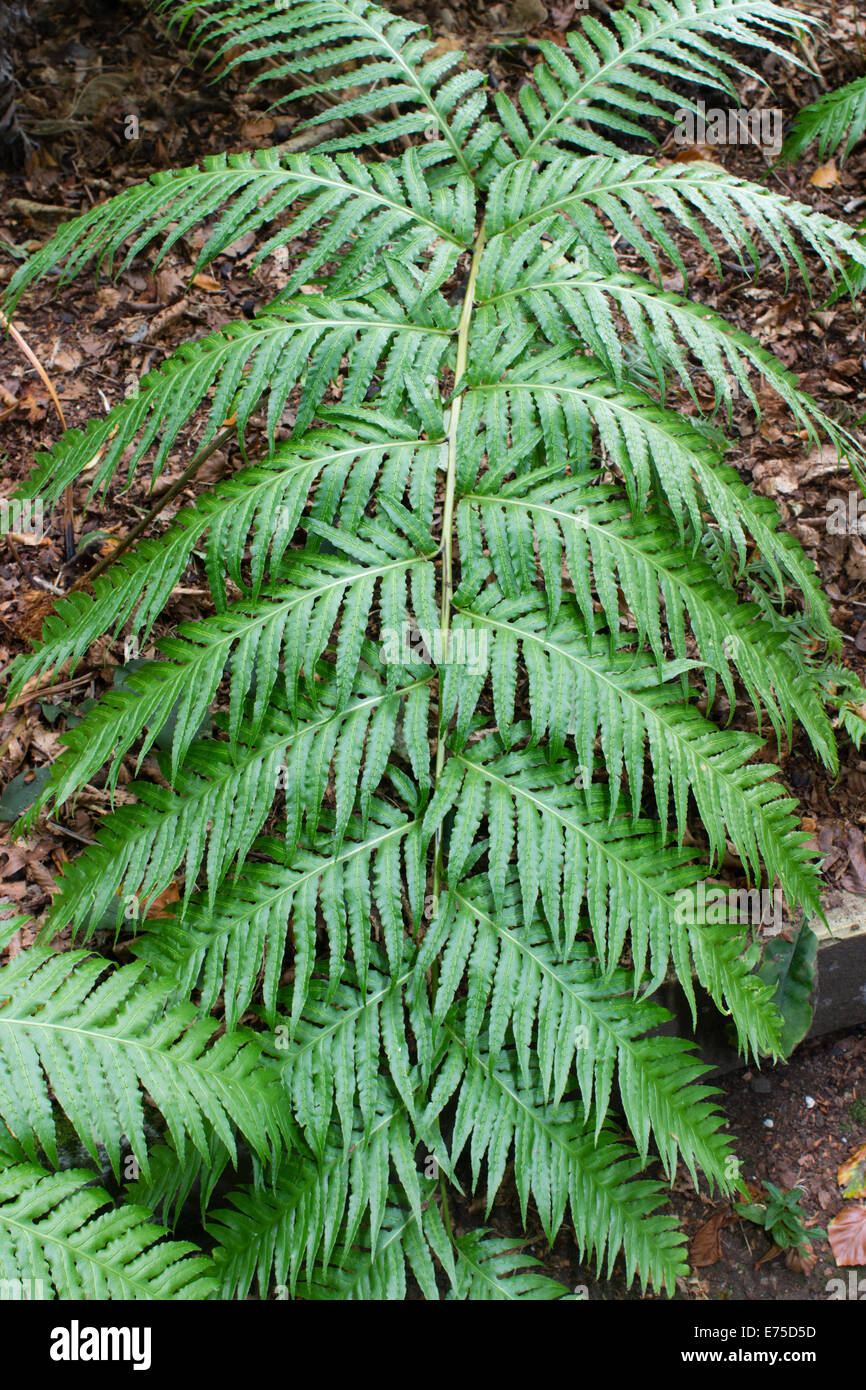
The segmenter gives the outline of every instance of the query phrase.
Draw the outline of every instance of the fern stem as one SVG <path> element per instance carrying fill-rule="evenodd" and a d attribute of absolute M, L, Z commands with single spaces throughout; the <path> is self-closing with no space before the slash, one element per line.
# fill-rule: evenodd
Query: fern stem
<path fill-rule="evenodd" d="M 448 456 L 442 526 L 443 579 L 440 606 L 440 622 L 442 650 L 447 661 L 451 619 L 451 604 L 453 592 L 453 520 L 456 489 L 458 428 L 464 390 L 457 390 L 465 377 L 476 282 L 485 244 L 485 225 L 483 217 L 476 238 L 458 326 L 455 374 L 455 393 L 452 399 L 448 420 Z M 441 876 L 441 848 L 442 830 L 441 826 L 436 833 L 432 888 L 433 916 L 437 913 Z M 440 712 L 437 742 L 434 782 L 438 782 L 444 768 L 445 744 Z"/>

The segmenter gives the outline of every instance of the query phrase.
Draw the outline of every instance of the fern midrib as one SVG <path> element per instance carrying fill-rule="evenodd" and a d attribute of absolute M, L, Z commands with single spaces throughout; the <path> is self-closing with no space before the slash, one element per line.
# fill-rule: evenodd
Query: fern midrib
<path fill-rule="evenodd" d="M 458 427 L 465 388 L 462 384 L 466 374 L 472 316 L 475 305 L 475 288 L 486 241 L 485 222 L 482 218 L 476 237 L 458 325 L 454 382 L 455 390 L 447 417 L 448 456 L 443 510 L 441 551 L 443 559 L 442 586 L 440 605 L 441 645 L 446 656 L 449 650 L 453 589 L 454 512 L 458 463 Z M 435 917 L 438 906 L 442 867 L 442 829 L 440 825 L 434 837 L 434 861 L 432 887 L 433 911 Z M 440 710 L 437 732 L 436 756 L 433 780 L 434 792 L 441 779 L 445 765 L 446 745 Z"/>

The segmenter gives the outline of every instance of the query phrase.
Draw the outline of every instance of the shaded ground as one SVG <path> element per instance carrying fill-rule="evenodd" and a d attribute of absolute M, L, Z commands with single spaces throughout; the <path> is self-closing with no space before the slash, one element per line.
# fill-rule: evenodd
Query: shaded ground
<path fill-rule="evenodd" d="M 208 87 L 200 60 L 192 60 L 135 4 L 105 5 L 93 0 L 86 10 L 47 4 L 17 56 L 24 118 L 40 149 L 26 174 L 0 177 L 0 285 L 61 220 L 156 170 L 182 166 L 207 153 L 284 142 L 297 134 L 294 110 L 268 114 L 268 85 L 250 98 L 234 74 Z M 115 281 L 86 275 L 56 294 L 43 283 L 20 305 L 15 324 L 55 384 L 67 425 L 79 425 L 119 401 L 129 386 L 187 337 L 211 330 L 266 301 L 285 279 L 286 261 L 249 271 L 253 243 L 239 243 L 189 285 L 198 244 L 190 237 L 173 251 L 153 279 L 147 254 Z M 731 1130 L 739 1136 L 746 1178 L 803 1186 L 805 1211 L 823 1226 L 841 1205 L 834 1172 L 848 1152 L 866 1140 L 866 1033 L 803 1045 L 787 1067 L 725 1079 Z M 769 346 L 831 415 L 850 425 L 866 412 L 866 332 L 861 311 L 849 305 L 824 306 L 826 283 L 818 277 L 813 302 L 799 279 L 787 284 L 770 258 L 757 284 L 730 260 L 721 280 L 700 246 L 681 240 L 691 293 Z M 866 537 L 829 530 L 833 498 L 846 502 L 853 481 L 798 434 L 775 398 L 766 396 L 760 425 L 738 400 L 732 436 L 740 442 L 732 461 L 757 490 L 775 498 L 788 525 L 817 563 L 845 644 L 844 660 L 863 676 L 866 669 Z M 75 558 L 69 559 L 58 518 L 38 544 L 7 540 L 0 548 L 0 666 L 24 649 L 39 629 L 48 602 L 145 514 L 153 501 L 143 473 L 127 493 L 87 503 L 85 486 L 75 489 Z M 800 739 L 789 750 L 765 749 L 803 806 L 803 825 L 823 851 L 827 886 L 866 894 L 866 759 L 843 741 L 839 779 L 832 783 Z M 519 0 L 517 6 L 427 8 L 438 45 L 462 47 L 491 74 L 491 85 L 513 90 L 531 73 L 540 37 L 561 43 L 576 7 Z M 73 681 L 9 712 L 0 724 L 0 784 L 50 765 L 61 734 L 86 701 L 108 686 L 124 655 L 122 641 L 92 648 Z M 755 1265 L 769 1244 L 756 1230 L 736 1224 L 722 1232 L 722 1260 L 695 1273 L 679 1291 L 688 1298 L 822 1298 L 833 1267 L 827 1241 L 816 1241 L 817 1264 L 806 1279 L 777 1259 Z M 856 5 L 826 2 L 802 7 L 829 20 L 830 32 L 802 55 L 808 69 L 795 72 L 770 57 L 762 66 L 775 96 L 754 84 L 742 85 L 743 107 L 779 102 L 787 120 L 804 103 L 866 70 L 866 17 L 857 28 Z M 13 844 L 0 839 L 0 895 L 36 917 L 46 909 L 54 876 L 92 835 L 108 801 L 97 780 L 79 799 L 77 809 Z M 61 431 L 50 395 L 19 348 L 0 340 L 0 466 L 5 490 L 28 471 L 34 452 L 51 446 Z M 766 151 L 741 145 L 691 151 L 748 177 L 765 179 L 821 210 L 856 223 L 866 212 L 865 141 L 840 172 L 807 154 L 794 169 L 768 173 Z M 597 1284 L 575 1263 L 573 1241 L 563 1234 L 545 1264 L 568 1285 L 587 1284 L 590 1298 L 625 1297 L 621 1278 Z M 172 599 L 158 631 L 201 614 L 205 589 L 193 567 Z M 709 1218 L 714 1207 L 683 1184 L 673 1199 L 690 1236 Z M 238 450 L 228 446 L 201 469 L 201 482 L 211 482 L 239 463 Z M 506 1199 L 491 1220 L 506 1233 L 519 1228 L 519 1218 Z M 195 448 L 189 440 L 187 456 L 175 460 L 159 487 L 179 476 Z M 163 527 L 193 491 L 166 507 L 157 525 Z M 475 1204 L 456 1218 L 476 1225 L 484 1216 Z M 392 1 L 393 9 L 424 19 L 423 8 Z M 669 265 L 666 288 L 682 289 L 682 275 Z M 669 139 L 660 158 L 682 158 L 682 148 Z"/>

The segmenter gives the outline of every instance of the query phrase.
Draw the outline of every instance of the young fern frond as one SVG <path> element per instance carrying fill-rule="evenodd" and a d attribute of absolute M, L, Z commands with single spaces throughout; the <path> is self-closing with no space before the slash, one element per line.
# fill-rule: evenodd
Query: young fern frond
<path fill-rule="evenodd" d="M 732 1152 L 693 1043 L 658 1032 L 671 1018 L 651 997 L 672 972 L 697 1018 L 697 985 L 728 1015 L 744 1054 L 780 1056 L 784 1023 L 758 970 L 761 922 L 701 907 L 701 887 L 732 849 L 755 896 L 781 888 L 793 914 L 821 911 L 816 859 L 763 745 L 802 729 L 819 759 L 835 770 L 839 676 L 824 661 L 841 647 L 817 573 L 769 500 L 755 496 L 728 462 L 721 428 L 736 389 L 757 414 L 759 377 L 776 392 L 807 440 L 823 439 L 858 466 L 860 444 L 756 341 L 686 296 L 659 289 L 663 258 L 685 272 L 679 242 L 691 236 L 720 272 L 726 249 L 757 275 L 760 241 L 782 265 L 847 283 L 866 258 L 853 229 L 767 189 L 705 167 L 657 164 L 615 146 L 679 104 L 677 83 L 698 78 L 725 91 L 744 65 L 716 46 L 733 41 L 777 53 L 804 16 L 764 0 L 651 0 L 581 24 L 564 50 L 545 44 L 533 88 L 489 111 L 482 75 L 369 1 L 164 3 L 163 10 L 217 63 L 273 62 L 259 73 L 345 129 L 315 155 L 235 154 L 155 177 L 66 226 L 13 277 L 8 304 L 40 279 L 167 253 L 195 228 L 204 232 L 198 270 L 247 232 L 261 234 L 257 258 L 304 240 L 285 287 L 257 316 L 181 346 L 124 402 L 41 457 L 23 493 L 51 500 L 85 477 L 92 494 L 164 470 L 204 409 L 203 443 L 235 427 L 245 463 L 79 593 L 60 599 L 35 650 L 12 667 L 12 695 L 82 661 L 95 640 L 128 635 L 157 649 L 74 726 L 26 823 L 74 798 L 107 766 L 110 795 L 130 758 L 138 774 L 63 877 L 39 940 L 0 968 L 0 1114 L 19 1142 L 0 1139 L 0 1262 L 17 1268 L 58 1229 L 72 1251 L 61 1295 L 151 1296 L 155 1287 L 225 1297 L 404 1298 L 411 1278 L 426 1298 L 534 1298 L 560 1295 L 504 1237 L 453 1233 L 450 1194 L 486 1188 L 488 1209 L 512 1170 L 524 1221 L 532 1201 L 549 1240 L 570 1220 L 582 1255 L 671 1292 L 685 1268 L 685 1246 L 650 1164 L 731 1191 Z M 44 1175 L 32 1162 L 59 1163 L 53 1108 L 60 1107 L 92 1155 L 132 1150 L 144 1173 L 114 1213 L 76 1177 Z M 133 920 L 137 964 L 117 970 L 86 954 L 50 956 L 44 943 L 64 927 L 91 942 Z M 142 1223 L 140 1202 L 172 1221 L 198 1185 L 213 1264 Z M 170 594 L 191 565 L 208 597 L 198 621 L 170 627 Z M 214 1185 L 246 1144 L 254 1176 L 213 1213 Z M 143 1093 L 164 1115 L 167 1142 L 147 1156 Z M 346 151 L 400 136 L 411 146 L 374 162 Z M 36 1234 L 4 1236 L 31 1193 Z M 652 279 L 619 268 L 618 242 L 636 250 Z M 744 703 L 757 715 L 758 734 L 728 726 Z M 101 1229 L 124 1230 L 105 1261 Z M 168 889 L 173 908 L 147 912 Z"/>

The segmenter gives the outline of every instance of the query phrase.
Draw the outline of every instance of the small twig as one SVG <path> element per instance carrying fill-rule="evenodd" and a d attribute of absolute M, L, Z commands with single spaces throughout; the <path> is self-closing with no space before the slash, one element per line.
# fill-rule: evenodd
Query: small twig
<path fill-rule="evenodd" d="M 199 452 L 177 480 L 166 491 L 146 515 L 122 539 L 110 552 L 71 586 L 70 593 L 77 592 L 90 585 L 106 570 L 144 533 L 159 514 L 178 494 L 201 466 L 234 432 L 235 416 L 227 424 L 204 449 Z"/>
<path fill-rule="evenodd" d="M 98 843 L 95 839 L 81 834 L 65 826 L 59 824 L 51 820 L 46 820 L 45 824 L 48 829 L 56 833 L 70 837 L 86 845 L 93 845 Z"/>
<path fill-rule="evenodd" d="M 38 358 L 28 345 L 20 332 L 0 309 L 0 319 L 24 354 L 36 370 L 43 382 L 56 409 L 63 433 L 68 429 L 58 396 L 50 379 Z M 64 542 L 66 561 L 70 560 L 74 554 L 74 528 L 72 483 L 64 490 L 62 502 L 63 508 Z"/>
<path fill-rule="evenodd" d="M 25 690 L 13 701 L 4 707 L 7 712 L 20 706 L 43 699 L 48 696 L 64 693 L 83 684 L 93 681 L 96 672 L 90 672 L 84 675 L 66 681 L 35 689 L 29 692 Z"/>

